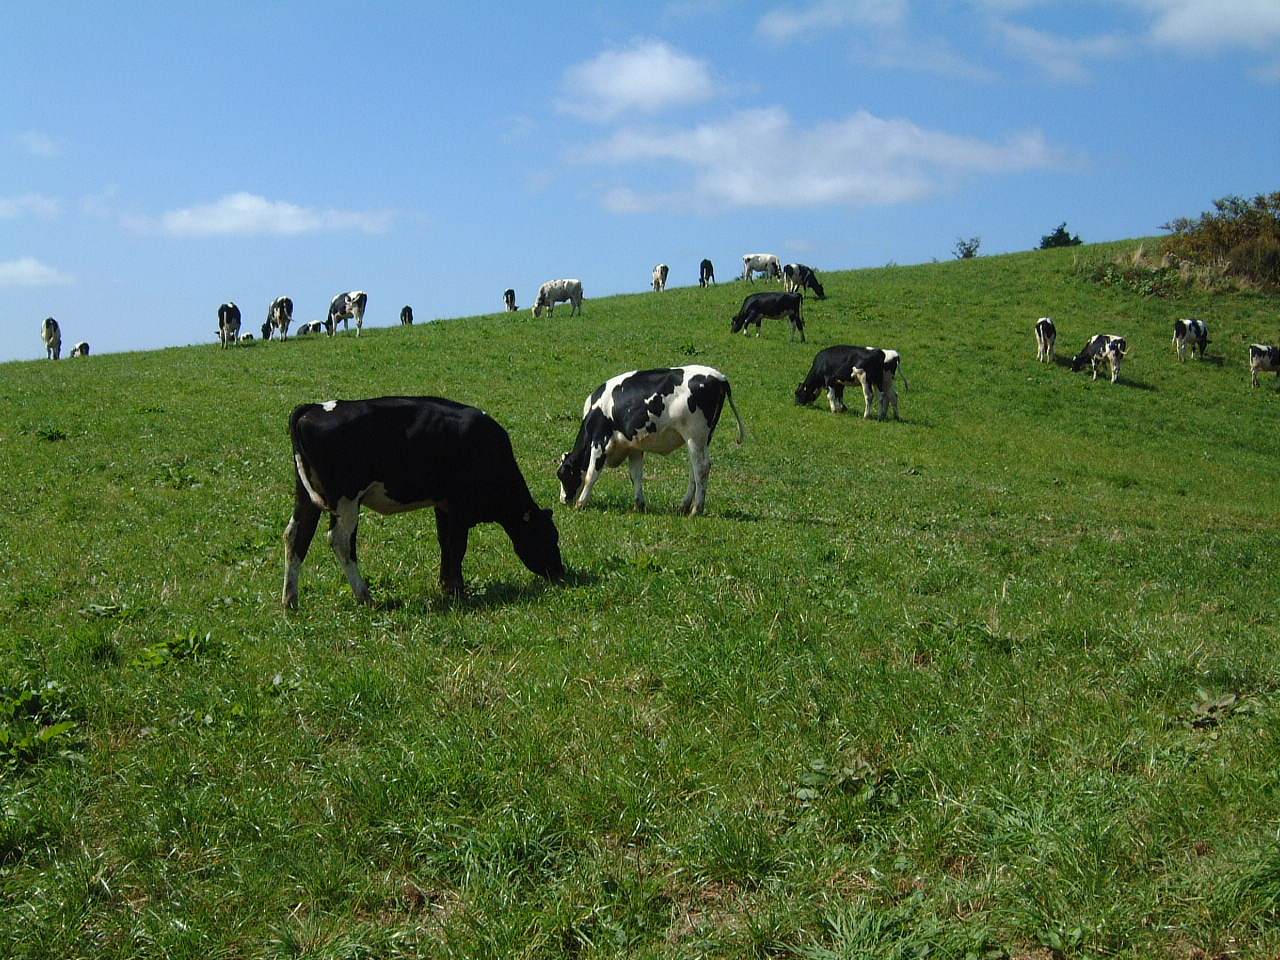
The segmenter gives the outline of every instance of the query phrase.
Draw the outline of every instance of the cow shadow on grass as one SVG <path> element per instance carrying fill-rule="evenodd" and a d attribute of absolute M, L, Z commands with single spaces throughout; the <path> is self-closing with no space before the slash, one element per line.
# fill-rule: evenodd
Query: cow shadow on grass
<path fill-rule="evenodd" d="M 482 611 L 522 605 L 535 602 L 549 592 L 569 588 L 592 585 L 600 581 L 599 577 L 587 571 L 566 567 L 565 577 L 558 583 L 552 583 L 537 577 L 523 581 L 499 580 L 469 583 L 463 594 L 452 594 L 444 592 L 437 587 L 426 594 L 408 598 L 392 595 L 375 601 L 374 608 L 383 611 L 395 611 L 407 609 L 423 614 L 435 614 L 452 611 Z"/>

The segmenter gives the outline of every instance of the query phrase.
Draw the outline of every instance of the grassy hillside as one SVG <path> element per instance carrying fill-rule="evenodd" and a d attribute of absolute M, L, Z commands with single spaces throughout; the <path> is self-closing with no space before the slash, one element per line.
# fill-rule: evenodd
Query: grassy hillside
<path fill-rule="evenodd" d="M 1121 244 L 827 275 L 828 300 L 806 303 L 809 344 L 791 344 L 780 320 L 753 339 L 728 334 L 743 282 L 587 301 L 582 318 L 499 315 L 222 350 L 212 346 L 1 365 L 0 497 L 0 954 L 16 957 L 975 957 L 1266 957 L 1280 952 L 1280 675 L 1276 379 L 1249 389 L 1245 345 L 1280 338 L 1277 300 L 1248 295 L 1156 299 L 1076 281 L 1075 258 L 1108 258 Z M 749 439 L 736 447 L 730 422 L 716 438 L 706 518 L 675 516 L 689 467 L 683 454 L 647 462 L 648 515 L 632 514 L 626 470 L 603 477 L 587 510 L 555 509 L 571 582 L 548 587 L 524 570 L 498 527 L 476 528 L 467 560 L 468 597 L 452 602 L 438 593 L 434 523 L 427 513 L 362 518 L 361 562 L 378 604 L 360 609 L 321 537 L 303 569 L 299 611 L 281 610 L 282 534 L 293 500 L 286 416 L 302 400 L 430 392 L 481 406 L 507 427 L 536 499 L 554 504 L 556 458 L 571 445 L 585 394 L 627 368 L 706 362 L 729 374 Z M 903 421 L 881 423 L 794 404 L 792 394 L 817 349 L 838 342 L 895 347 L 904 355 Z M 1046 313 L 1058 321 L 1060 354 L 1071 355 L 1096 331 L 1126 334 L 1131 349 L 1118 385 L 1034 361 L 1033 321 Z M 1178 364 L 1170 342 L 1173 319 L 1191 314 L 1210 323 L 1209 360 Z"/>

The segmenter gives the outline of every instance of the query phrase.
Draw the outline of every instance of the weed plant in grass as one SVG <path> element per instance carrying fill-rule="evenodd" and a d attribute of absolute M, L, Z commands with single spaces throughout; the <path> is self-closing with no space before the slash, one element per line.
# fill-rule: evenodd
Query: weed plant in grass
<path fill-rule="evenodd" d="M 1276 387 L 1249 389 L 1246 345 L 1280 338 L 1274 297 L 1191 293 L 1156 299 L 1079 280 L 1075 257 L 1113 258 L 1138 242 L 823 275 L 829 298 L 806 303 L 807 346 L 768 320 L 760 337 L 730 336 L 729 319 L 751 287 L 739 282 L 587 301 L 582 317 L 504 314 L 221 350 L 211 346 L 0 366 L 0 467 L 11 495 L 0 502 L 0 954 L 16 957 L 1029 957 L 1274 956 L 1280 948 L 1277 572 Z M 691 362 L 724 370 L 748 428 L 746 445 L 716 439 L 706 518 L 676 515 L 689 470 L 683 454 L 645 460 L 651 513 L 633 514 L 629 477 L 611 470 L 585 510 L 555 509 L 570 582 L 553 588 L 527 573 L 497 526 L 473 531 L 465 599 L 439 594 L 434 526 L 426 514 L 363 517 L 362 565 L 379 603 L 358 608 L 330 552 L 318 542 L 302 571 L 300 611 L 281 610 L 282 532 L 293 502 L 287 414 L 300 401 L 430 393 L 481 406 L 506 427 L 538 503 L 553 504 L 557 457 L 571 445 L 585 393 L 622 370 Z M 793 392 L 817 350 L 838 343 L 891 347 L 903 353 L 902 421 L 882 423 L 793 404 Z M 1065 359 L 1096 332 L 1124 334 L 1131 347 L 1118 385 L 1070 373 Z M 1209 321 L 1209 358 L 1178 364 L 1170 341 L 1176 317 Z M 1058 321 L 1060 361 L 1036 364 L 1032 323 L 1046 314 Z"/>

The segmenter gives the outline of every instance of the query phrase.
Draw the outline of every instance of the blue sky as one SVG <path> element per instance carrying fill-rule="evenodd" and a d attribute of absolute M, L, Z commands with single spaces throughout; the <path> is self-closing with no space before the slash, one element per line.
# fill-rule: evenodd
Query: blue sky
<path fill-rule="evenodd" d="M 514 287 L 523 308 L 543 280 L 579 276 L 590 297 L 646 289 L 654 263 L 671 264 L 671 286 L 695 283 L 698 260 L 710 256 L 722 281 L 741 269 L 741 253 L 767 251 L 826 270 L 949 259 L 957 238 L 982 237 L 982 255 L 1030 249 L 1062 221 L 1088 242 L 1157 234 L 1161 223 L 1207 210 L 1216 197 L 1280 190 L 1280 3 L 1270 0 L 848 0 L 841 2 L 500 3 L 74 3 L 10 0 L 0 12 L 7 55 L 0 95 L 0 360 L 41 358 L 40 320 L 58 317 L 66 341 L 89 340 L 95 353 L 214 342 L 217 305 L 231 298 L 255 330 L 275 295 L 293 296 L 297 320 L 321 318 L 335 292 L 367 290 L 369 325 L 393 325 L 406 302 L 421 320 L 500 311 L 502 289 Z"/>

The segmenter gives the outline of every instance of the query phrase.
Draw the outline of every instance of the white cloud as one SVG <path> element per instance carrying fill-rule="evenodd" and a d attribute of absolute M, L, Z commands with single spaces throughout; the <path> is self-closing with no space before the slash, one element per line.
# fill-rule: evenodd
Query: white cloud
<path fill-rule="evenodd" d="M 351 211 L 309 208 L 282 201 L 270 201 L 263 197 L 244 192 L 226 195 L 212 203 L 171 210 L 162 214 L 157 220 L 135 217 L 125 220 L 128 225 L 142 232 L 159 232 L 172 236 L 201 236 L 296 235 L 316 232 L 353 230 L 366 233 L 381 233 L 390 228 L 394 215 L 388 211 Z"/>
<path fill-rule="evenodd" d="M 24 257 L 19 259 L 0 263 L 0 286 L 45 286 L 68 285 L 74 282 L 72 277 L 31 257 Z"/>
<path fill-rule="evenodd" d="M 60 203 L 55 199 L 32 193 L 6 197 L 0 196 L 0 220 L 15 219 L 25 216 L 32 216 L 44 219 L 51 219 L 57 216 L 60 211 Z"/>
<path fill-rule="evenodd" d="M 638 42 L 629 49 L 604 52 L 593 59 L 567 68 L 562 79 L 563 95 L 555 102 L 558 110 L 592 121 L 607 122 L 623 114 L 636 112 L 653 114 L 674 106 L 683 106 L 703 102 L 718 94 L 706 62 L 683 53 L 660 41 Z"/>
<path fill-rule="evenodd" d="M 1150 13 L 1153 19 L 1149 36 L 1156 43 L 1195 51 L 1214 52 L 1224 47 L 1241 46 L 1260 51 L 1275 50 L 1280 43 L 1280 4 L 1273 0 L 1124 0 Z"/>
<path fill-rule="evenodd" d="M 605 208 L 622 213 L 671 208 L 696 209 L 711 212 L 725 209 L 830 205 L 881 205 L 916 201 L 948 189 L 966 177 L 1048 168 L 1064 163 L 1061 153 L 1048 145 L 1040 131 L 1026 131 L 1000 144 L 923 128 L 905 119 L 883 119 L 864 111 L 806 129 L 797 129 L 785 109 L 777 107 L 737 112 L 727 120 L 669 133 L 626 129 L 584 151 L 584 160 L 613 166 L 671 161 L 693 168 L 694 189 L 687 194 L 647 193 L 616 186 L 602 196 Z"/>
<path fill-rule="evenodd" d="M 60 156 L 62 152 L 61 145 L 52 137 L 44 133 L 33 130 L 29 130 L 16 134 L 13 139 L 15 143 L 23 152 L 35 157 L 53 157 Z"/>
<path fill-rule="evenodd" d="M 779 9 L 767 12 L 757 22 L 756 32 L 759 37 L 777 42 L 784 42 L 833 28 L 856 26 L 884 29 L 900 27 L 906 20 L 908 9 L 908 0 L 820 0 L 806 7 Z"/>
<path fill-rule="evenodd" d="M 1060 36 L 1017 24 L 996 21 L 994 28 L 1011 54 L 1030 63 L 1051 79 L 1059 82 L 1082 83 L 1090 80 L 1093 76 L 1085 61 L 1113 58 L 1123 53 L 1129 45 L 1120 37 L 1108 35 L 1077 39 Z"/>

